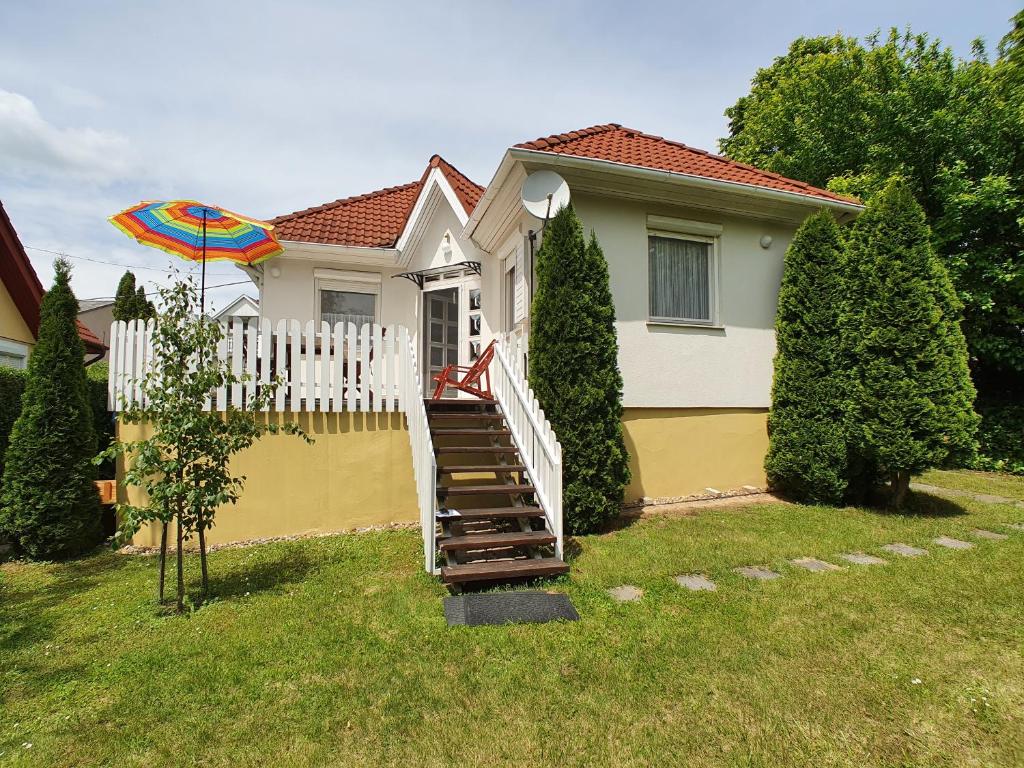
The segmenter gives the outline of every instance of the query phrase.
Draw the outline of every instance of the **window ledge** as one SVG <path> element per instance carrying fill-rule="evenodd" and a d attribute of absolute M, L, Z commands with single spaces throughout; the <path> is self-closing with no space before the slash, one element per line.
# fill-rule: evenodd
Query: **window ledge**
<path fill-rule="evenodd" d="M 681 327 L 725 331 L 725 326 L 720 324 L 696 322 L 694 321 L 663 319 L 649 319 L 645 322 L 648 326 L 661 327 Z"/>

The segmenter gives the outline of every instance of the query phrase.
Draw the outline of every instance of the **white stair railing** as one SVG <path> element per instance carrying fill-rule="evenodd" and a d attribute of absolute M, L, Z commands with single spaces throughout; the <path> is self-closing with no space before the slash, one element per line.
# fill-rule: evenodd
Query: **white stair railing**
<path fill-rule="evenodd" d="M 493 392 L 504 413 L 505 420 L 544 512 L 549 528 L 556 537 L 556 557 L 563 557 L 562 472 L 562 450 L 557 438 L 527 382 L 522 363 L 522 352 L 519 344 L 511 340 L 496 340 L 494 360 L 490 368 Z"/>
<path fill-rule="evenodd" d="M 425 570 L 435 575 L 439 570 L 436 565 L 436 540 L 437 466 L 418 368 L 415 347 L 406 327 L 400 327 L 398 333 L 398 388 L 399 410 L 405 412 L 412 455 L 413 468 L 419 506 Z"/>

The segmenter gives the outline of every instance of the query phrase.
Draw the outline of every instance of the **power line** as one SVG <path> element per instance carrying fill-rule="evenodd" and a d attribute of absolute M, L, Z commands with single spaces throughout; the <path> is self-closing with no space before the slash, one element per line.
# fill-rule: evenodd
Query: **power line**
<path fill-rule="evenodd" d="M 207 291 L 218 288 L 226 287 L 245 284 L 250 284 L 251 280 L 242 280 L 232 282 L 206 286 Z M 116 299 L 116 296 L 102 296 L 100 297 L 93 297 L 82 299 L 83 301 L 106 300 Z M 159 292 L 155 290 L 144 293 L 146 296 L 155 295 Z"/>
<path fill-rule="evenodd" d="M 80 256 L 70 254 L 32 246 L 25 245 L 24 248 L 63 257 L 104 265 L 120 267 L 129 270 L 133 270 L 137 269 L 158 272 L 167 275 L 175 274 L 175 270 L 171 269 L 163 269 L 139 265 L 132 265 Z M 191 274 L 197 273 L 199 269 L 185 269 L 180 271 Z"/>

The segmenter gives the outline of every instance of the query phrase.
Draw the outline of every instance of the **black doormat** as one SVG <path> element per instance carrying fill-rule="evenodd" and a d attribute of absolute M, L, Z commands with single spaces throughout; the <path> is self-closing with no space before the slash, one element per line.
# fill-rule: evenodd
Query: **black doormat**
<path fill-rule="evenodd" d="M 469 594 L 445 597 L 444 602 L 444 613 L 449 626 L 460 625 L 474 626 L 483 625 L 498 625 L 511 622 L 520 623 L 541 623 L 558 620 L 579 621 L 579 615 L 565 594 L 528 591 Z"/>

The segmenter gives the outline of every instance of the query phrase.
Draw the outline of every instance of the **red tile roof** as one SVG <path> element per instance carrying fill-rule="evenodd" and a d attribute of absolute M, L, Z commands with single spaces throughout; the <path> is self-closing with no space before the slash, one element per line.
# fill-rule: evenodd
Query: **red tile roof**
<path fill-rule="evenodd" d="M 550 136 L 519 144 L 515 148 L 527 149 L 594 159 L 694 176 L 799 194 L 831 201 L 859 204 L 858 200 L 847 197 L 769 172 L 661 137 L 648 134 L 612 123 Z"/>
<path fill-rule="evenodd" d="M 0 201 L 0 279 L 6 287 L 34 338 L 38 335 L 39 313 L 44 290 L 38 278 L 10 220 Z M 80 321 L 76 321 L 80 337 L 85 345 L 87 353 L 102 353 L 107 347 Z"/>
<path fill-rule="evenodd" d="M 438 155 L 434 154 L 419 181 L 339 200 L 272 219 L 277 237 L 282 240 L 364 247 L 393 247 L 398 240 L 432 169 L 438 167 L 450 184 L 467 214 L 471 213 L 482 195 L 484 188 L 476 184 Z"/>

